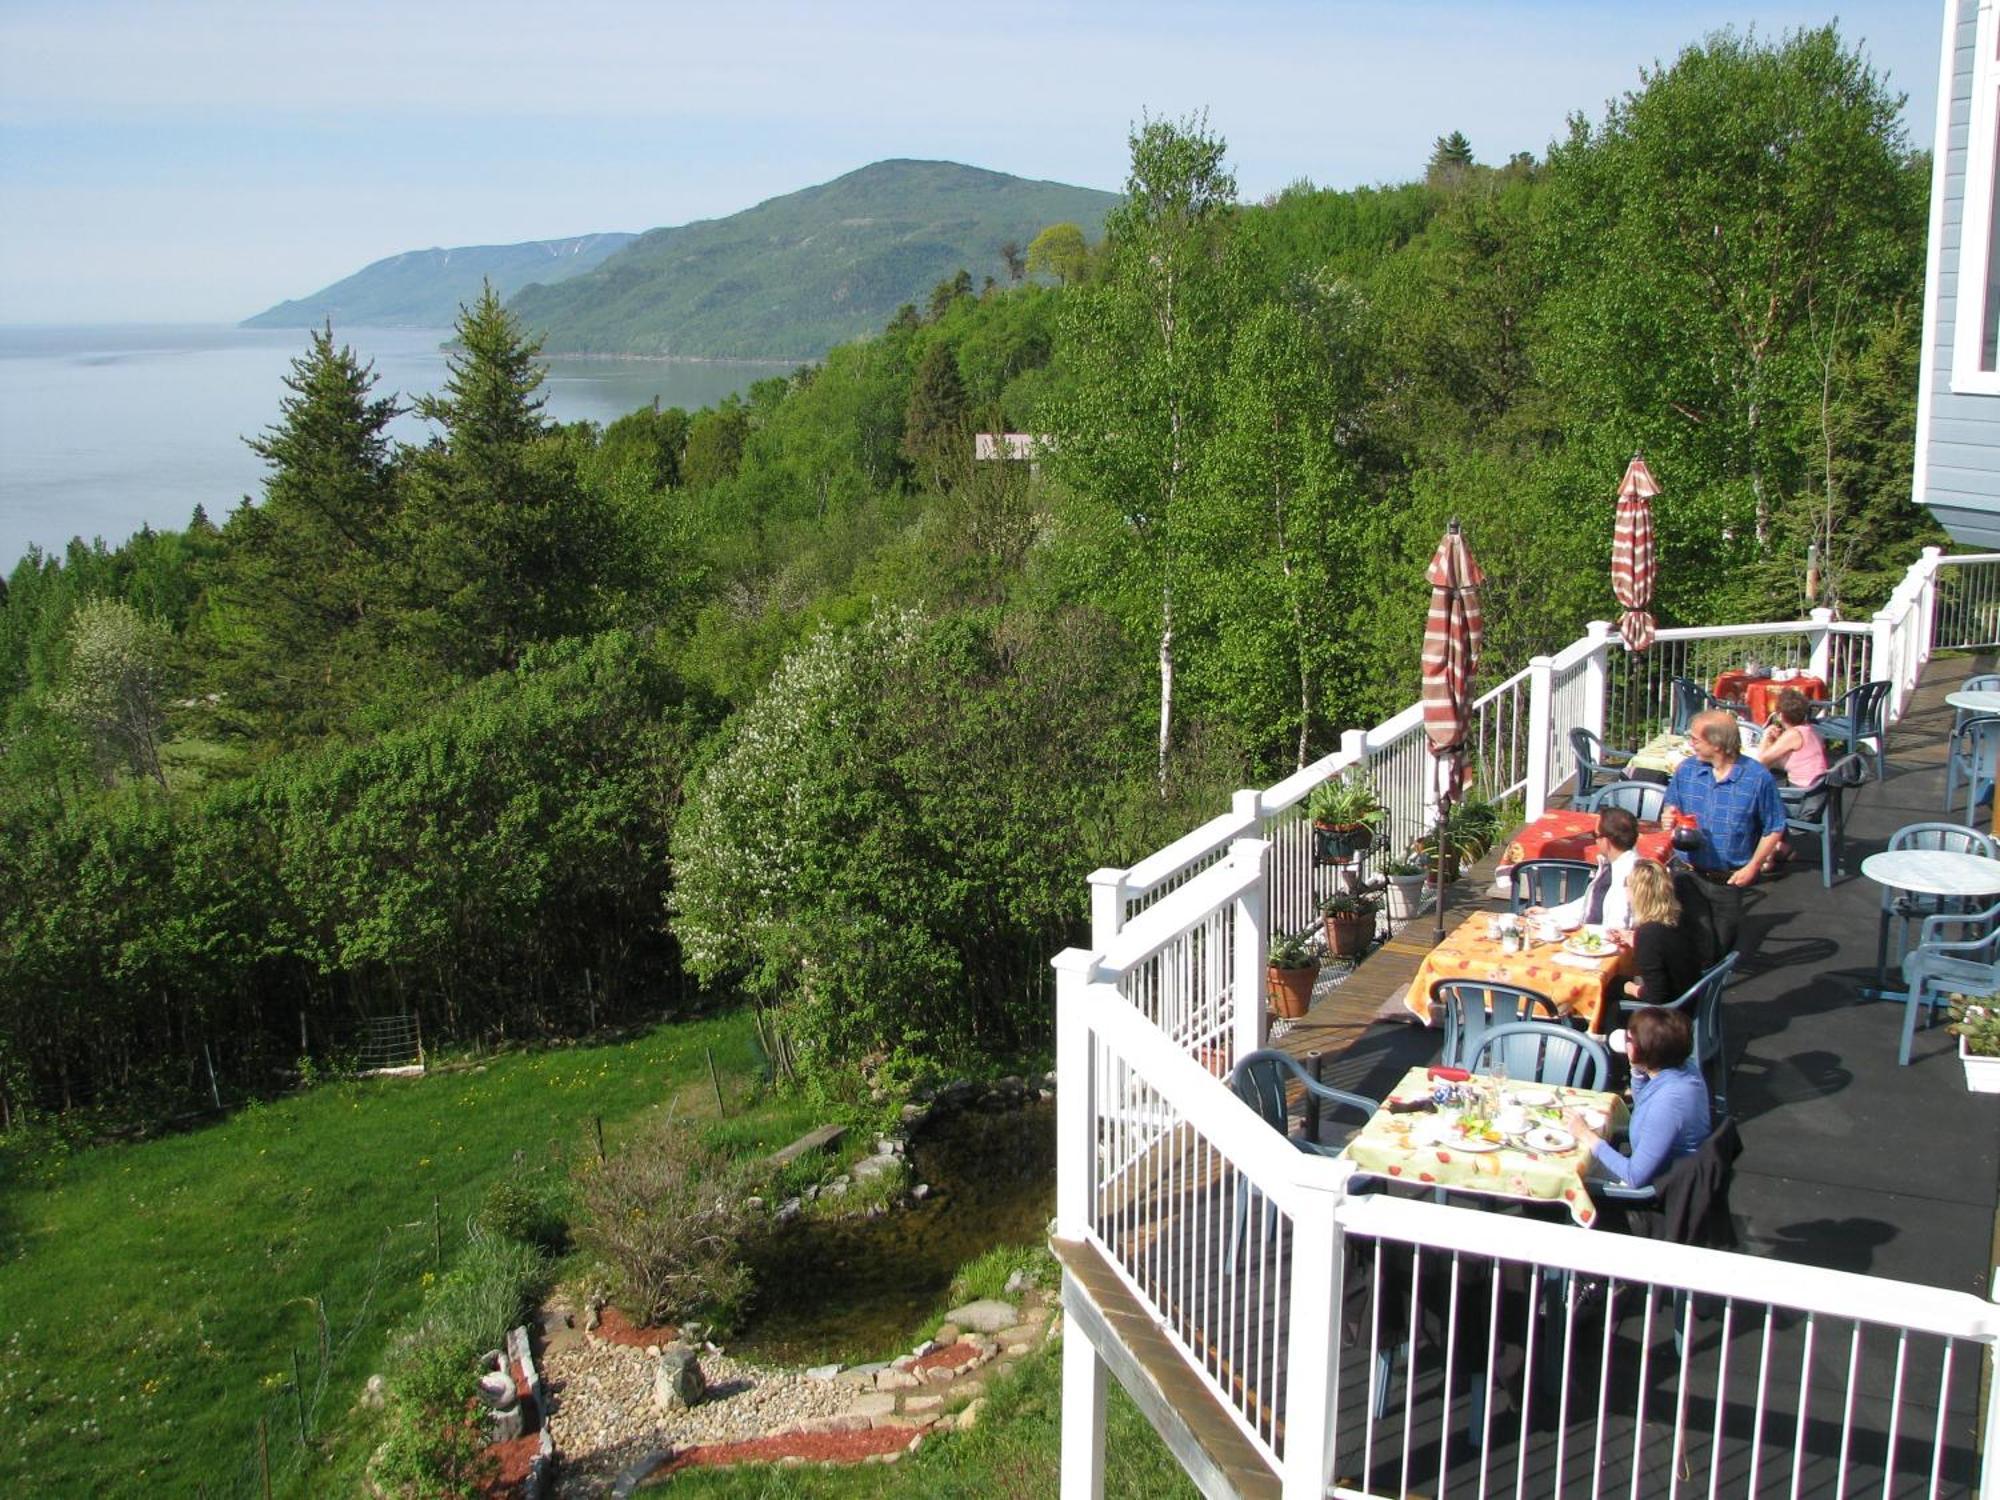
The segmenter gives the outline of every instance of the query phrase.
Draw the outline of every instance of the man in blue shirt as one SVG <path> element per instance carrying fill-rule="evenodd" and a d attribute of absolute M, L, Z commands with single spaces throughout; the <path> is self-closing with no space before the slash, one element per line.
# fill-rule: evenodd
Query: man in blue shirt
<path fill-rule="evenodd" d="M 1665 800 L 1670 825 L 1683 812 L 1695 820 L 1700 840 L 1687 856 L 1703 879 L 1740 887 L 1754 883 L 1782 841 L 1787 820 L 1774 778 L 1759 762 L 1742 756 L 1740 731 L 1734 718 L 1726 712 L 1711 711 L 1695 716 L 1689 731 L 1692 754 L 1675 769 Z"/>

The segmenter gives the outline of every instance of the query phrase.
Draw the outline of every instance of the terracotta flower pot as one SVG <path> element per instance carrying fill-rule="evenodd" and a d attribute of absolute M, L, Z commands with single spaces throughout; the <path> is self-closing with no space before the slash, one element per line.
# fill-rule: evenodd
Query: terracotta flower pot
<path fill-rule="evenodd" d="M 1374 936 L 1376 928 L 1376 913 L 1370 912 L 1363 914 L 1328 914 L 1323 919 L 1328 950 L 1339 957 L 1358 957 L 1366 951 Z"/>
<path fill-rule="evenodd" d="M 1315 964 L 1306 968 L 1291 968 L 1267 967 L 1267 993 L 1272 1011 L 1281 1018 L 1294 1019 L 1305 1016 L 1309 1008 L 1313 991 L 1322 966 Z"/>

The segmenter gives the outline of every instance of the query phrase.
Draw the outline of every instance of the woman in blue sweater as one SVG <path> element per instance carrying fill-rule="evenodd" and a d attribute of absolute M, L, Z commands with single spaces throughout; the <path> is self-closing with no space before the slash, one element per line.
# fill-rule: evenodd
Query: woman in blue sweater
<path fill-rule="evenodd" d="M 1692 1028 L 1685 1012 L 1648 1006 L 1634 1012 L 1628 1024 L 1625 1047 L 1631 1064 L 1633 1108 L 1628 1129 L 1628 1152 L 1620 1152 L 1598 1136 L 1573 1112 L 1569 1127 L 1604 1169 L 1629 1186 L 1648 1186 L 1676 1159 L 1694 1154 L 1710 1131 L 1710 1098 L 1706 1080 L 1692 1054 Z"/>

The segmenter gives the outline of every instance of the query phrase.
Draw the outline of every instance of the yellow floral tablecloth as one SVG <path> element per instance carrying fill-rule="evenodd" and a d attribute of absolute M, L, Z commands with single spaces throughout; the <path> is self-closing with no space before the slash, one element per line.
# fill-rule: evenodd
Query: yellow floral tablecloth
<path fill-rule="evenodd" d="M 1614 1007 L 1612 1000 L 1620 977 L 1637 972 L 1631 951 L 1622 949 L 1602 959 L 1593 960 L 1566 953 L 1560 944 L 1530 943 L 1521 953 L 1506 954 L 1491 929 L 1495 913 L 1472 912 L 1424 958 L 1405 996 L 1406 1007 L 1428 1025 L 1431 1020 L 1431 989 L 1434 982 L 1448 978 L 1507 984 L 1549 996 L 1563 1013 L 1581 1017 L 1592 1032 L 1602 1032 L 1604 1015 Z"/>
<path fill-rule="evenodd" d="M 1359 1171 L 1411 1184 L 1474 1192 L 1518 1201 L 1562 1203 L 1579 1226 L 1590 1227 L 1598 1212 L 1583 1183 L 1593 1160 L 1581 1144 L 1563 1152 L 1537 1153 L 1514 1141 L 1494 1150 L 1471 1152 L 1450 1144 L 1428 1144 L 1424 1138 L 1432 1123 L 1449 1117 L 1450 1111 L 1393 1114 L 1385 1106 L 1350 1140 L 1342 1155 Z M 1490 1080 L 1473 1080 L 1508 1096 L 1541 1091 L 1555 1095 L 1558 1108 L 1599 1109 L 1608 1116 L 1605 1134 L 1615 1136 L 1627 1120 L 1624 1101 L 1615 1094 L 1564 1088 L 1539 1089 L 1527 1084 L 1496 1085 Z M 1434 1086 L 1427 1068 L 1419 1066 L 1407 1073 L 1390 1096 L 1391 1103 L 1427 1097 Z"/>
<path fill-rule="evenodd" d="M 1642 770 L 1670 776 L 1679 764 L 1691 752 L 1687 736 L 1669 731 L 1653 738 L 1639 748 L 1626 764 L 1625 770 Z"/>

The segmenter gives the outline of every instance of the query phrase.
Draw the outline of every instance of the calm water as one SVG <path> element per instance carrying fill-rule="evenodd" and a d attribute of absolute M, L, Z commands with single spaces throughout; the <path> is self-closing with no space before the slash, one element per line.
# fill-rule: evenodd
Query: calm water
<path fill-rule="evenodd" d="M 198 503 L 219 523 L 245 494 L 259 494 L 264 465 L 241 441 L 275 422 L 289 364 L 307 345 L 304 330 L 240 330 L 226 326 L 133 325 L 85 327 L 0 327 L 0 572 L 9 571 L 32 543 L 58 553 L 73 535 L 117 544 L 146 523 L 161 530 L 184 528 Z M 553 419 L 607 422 L 659 397 L 661 403 L 695 410 L 784 369 L 762 364 L 551 360 L 544 390 Z M 340 339 L 375 364 L 382 392 L 433 393 L 446 377 L 441 330 L 359 329 L 341 332 Z M 407 415 L 393 429 L 404 440 L 421 441 L 431 429 Z"/>

